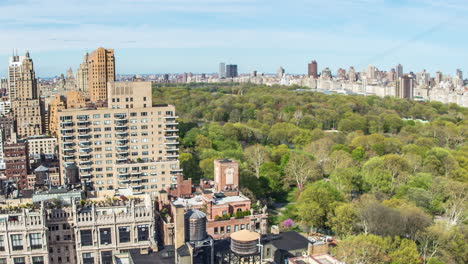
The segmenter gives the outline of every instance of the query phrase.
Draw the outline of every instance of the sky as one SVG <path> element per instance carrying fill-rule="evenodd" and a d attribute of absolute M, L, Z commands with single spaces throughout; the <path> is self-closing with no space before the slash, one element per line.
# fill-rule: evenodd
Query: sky
<path fill-rule="evenodd" d="M 15 48 L 19 54 L 29 51 L 34 61 L 37 77 L 48 77 L 65 73 L 70 66 L 75 71 L 83 59 L 84 53 L 101 46 L 115 49 L 116 63 L 116 73 L 123 74 L 180 73 L 184 72 L 211 73 L 218 71 L 219 62 L 237 64 L 240 72 L 247 73 L 253 70 L 272 74 L 281 66 L 290 74 L 305 74 L 310 60 L 317 60 L 319 69 L 329 67 L 334 74 L 339 67 L 347 69 L 351 66 L 362 71 L 369 63 L 387 71 L 399 63 L 403 64 L 405 72 L 427 70 L 433 74 L 437 70 L 453 75 L 457 68 L 468 72 L 468 1 L 463 0 L 248 0 L 7 0 L 0 0 L 0 66 L 0 76 L 7 76 L 8 58 Z"/>

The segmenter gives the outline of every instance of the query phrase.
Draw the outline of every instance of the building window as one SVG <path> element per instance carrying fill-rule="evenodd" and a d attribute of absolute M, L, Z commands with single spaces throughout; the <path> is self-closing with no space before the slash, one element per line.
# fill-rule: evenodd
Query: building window
<path fill-rule="evenodd" d="M 215 227 L 214 230 L 214 234 L 218 234 L 218 227 Z"/>
<path fill-rule="evenodd" d="M 7 264 L 7 262 L 6 258 L 0 258 L 0 264 Z"/>
<path fill-rule="evenodd" d="M 42 235 L 39 233 L 34 233 L 30 234 L 30 243 L 31 249 L 41 249 L 42 247 Z"/>
<path fill-rule="evenodd" d="M 231 233 L 231 226 L 226 226 L 226 233 Z"/>
<path fill-rule="evenodd" d="M 16 235 L 11 235 L 11 239 L 12 247 L 13 250 L 23 250 L 23 242 L 22 235 L 20 234 L 14 234 Z"/>
<path fill-rule="evenodd" d="M 266 251 L 266 257 L 270 257 L 271 252 L 269 251 L 272 250 L 268 247 Z"/>
<path fill-rule="evenodd" d="M 5 251 L 4 236 L 2 236 L 4 235 L 0 236 L 0 251 Z"/>
<path fill-rule="evenodd" d="M 149 239 L 148 235 L 149 235 L 148 225 L 139 225 L 138 228 L 138 241 L 148 241 Z"/>
<path fill-rule="evenodd" d="M 113 263 L 112 256 L 112 251 L 104 251 L 102 252 L 101 253 L 101 264 L 111 264 Z"/>
<path fill-rule="evenodd" d="M 83 253 L 82 256 L 83 260 L 83 264 L 94 264 L 94 257 L 93 253 Z"/>
<path fill-rule="evenodd" d="M 130 228 L 127 226 L 123 226 L 125 227 L 119 227 L 119 242 L 121 243 L 125 243 L 130 242 Z"/>
<path fill-rule="evenodd" d="M 101 245 L 105 245 L 110 244 L 112 243 L 111 238 L 111 232 L 110 228 L 104 228 L 99 230 L 100 232 L 100 241 Z"/>
<path fill-rule="evenodd" d="M 222 225 L 220 228 L 220 233 L 223 234 L 224 234 L 224 228 Z"/>
<path fill-rule="evenodd" d="M 44 261 L 43 256 L 33 256 L 32 259 L 32 263 L 35 264 L 44 264 Z"/>
<path fill-rule="evenodd" d="M 234 232 L 235 232 L 239 231 L 239 227 L 240 226 L 236 225 L 234 227 Z"/>
<path fill-rule="evenodd" d="M 25 264 L 25 258 L 23 257 L 15 257 L 17 258 L 13 258 L 13 263 L 16 264 Z"/>
<path fill-rule="evenodd" d="M 80 231 L 81 241 L 81 245 L 84 246 L 91 246 L 93 244 L 92 237 L 92 230 L 82 230 Z"/>

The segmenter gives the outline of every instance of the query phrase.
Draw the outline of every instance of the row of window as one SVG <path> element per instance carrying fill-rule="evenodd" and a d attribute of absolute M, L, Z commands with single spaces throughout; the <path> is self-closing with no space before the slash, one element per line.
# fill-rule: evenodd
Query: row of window
<path fill-rule="evenodd" d="M 220 234 L 231 233 L 231 226 L 230 225 L 228 226 L 215 227 L 214 229 L 214 234 Z M 239 230 L 240 227 L 240 230 L 244 230 L 245 229 L 249 230 L 250 228 L 250 224 L 242 224 L 240 225 L 234 225 L 234 232 L 240 231 Z"/>
<path fill-rule="evenodd" d="M 31 256 L 32 264 L 44 264 L 44 260 L 43 256 Z M 25 257 L 16 257 L 14 258 L 13 259 L 13 263 L 16 264 L 26 264 Z M 7 259 L 5 258 L 0 258 L 0 264 L 7 264 Z"/>
<path fill-rule="evenodd" d="M 111 228 L 99 228 L 99 244 L 104 245 L 112 244 Z M 130 226 L 122 226 L 118 228 L 118 239 L 119 243 L 129 243 L 131 238 L 130 233 Z M 93 246 L 93 239 L 92 230 L 90 229 L 88 230 L 80 230 L 81 246 Z M 136 236 L 138 242 L 143 241 L 149 241 L 149 225 L 138 225 L 137 228 L 137 238 Z"/>
<path fill-rule="evenodd" d="M 24 250 L 23 236 L 23 234 L 13 234 L 11 236 L 10 234 L 11 248 L 14 251 Z M 42 244 L 42 234 L 40 233 L 32 233 L 28 235 L 29 239 L 29 243 L 30 247 L 32 250 L 37 249 L 41 249 L 43 245 Z M 0 237 L 0 251 L 5 251 L 5 242 L 4 237 L 2 234 Z"/>
<path fill-rule="evenodd" d="M 107 114 L 93 114 L 92 117 L 93 119 L 97 119 L 101 118 L 102 115 L 104 119 L 105 118 L 111 118 L 111 114 L 109 113 L 105 113 Z M 88 115 L 79 115 L 75 117 L 79 120 L 87 120 L 91 117 Z M 62 121 L 69 121 L 73 120 L 73 116 L 63 116 L 59 118 Z M 115 116 L 114 117 L 122 118 L 126 118 L 126 113 L 117 113 L 113 115 Z M 165 114 L 165 116 L 173 116 L 173 112 L 171 111 L 167 111 L 163 114 Z M 138 116 L 138 112 L 131 112 L 130 115 L 132 117 Z M 148 112 L 140 112 L 140 116 L 148 116 Z M 162 115 L 162 111 L 158 111 L 156 115 Z"/>

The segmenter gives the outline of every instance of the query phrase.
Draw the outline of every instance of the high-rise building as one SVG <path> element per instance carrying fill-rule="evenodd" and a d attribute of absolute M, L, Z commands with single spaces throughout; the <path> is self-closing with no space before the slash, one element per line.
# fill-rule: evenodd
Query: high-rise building
<path fill-rule="evenodd" d="M 332 74 L 330 69 L 328 67 L 322 70 L 321 78 L 324 80 L 330 80 L 332 78 Z"/>
<path fill-rule="evenodd" d="M 107 86 L 108 82 L 112 82 L 115 81 L 115 66 L 114 49 L 105 49 L 101 47 L 91 53 L 88 58 L 88 86 L 89 94 L 91 102 L 107 101 L 108 93 L 108 88 Z"/>
<path fill-rule="evenodd" d="M 43 134 L 43 105 L 38 99 L 37 79 L 36 81 L 32 58 L 30 58 L 29 51 L 23 56 L 19 56 L 15 55 L 10 58 L 8 85 L 9 89 L 8 93 L 10 98 L 15 119 L 16 119 L 16 130 L 19 138 Z"/>
<path fill-rule="evenodd" d="M 443 80 L 443 76 L 442 72 L 438 71 L 435 73 L 435 80 L 436 84 L 438 84 L 442 82 Z"/>
<path fill-rule="evenodd" d="M 80 91 L 86 94 L 90 93 L 89 92 L 88 87 L 89 80 L 88 69 L 88 53 L 86 52 L 84 56 L 83 61 L 80 65 L 76 73 L 76 81 L 79 92 Z"/>
<path fill-rule="evenodd" d="M 223 62 L 222 61 L 219 65 L 219 78 L 226 78 L 226 64 Z"/>
<path fill-rule="evenodd" d="M 59 110 L 58 116 L 59 124 L 58 134 L 60 154 L 60 165 L 63 176 L 68 166 L 78 166 L 81 182 L 88 187 L 97 191 L 127 189 L 131 189 L 134 194 L 145 193 L 156 195 L 157 191 L 164 189 L 175 182 L 174 174 L 179 173 L 178 148 L 178 126 L 174 105 L 160 105 L 152 106 L 152 87 L 151 82 L 111 82 L 109 88 L 108 107 L 91 109 L 86 108 Z"/>
<path fill-rule="evenodd" d="M 316 78 L 314 79 L 318 78 L 318 66 L 316 61 L 314 59 L 312 62 L 308 64 L 308 76 L 311 77 Z"/>
<path fill-rule="evenodd" d="M 285 73 L 285 72 L 284 68 L 280 67 L 277 72 L 278 79 L 279 77 L 280 79 L 283 78 L 283 77 Z"/>
<path fill-rule="evenodd" d="M 226 78 L 233 78 L 238 77 L 238 72 L 237 65 L 229 64 L 230 65 L 226 65 Z"/>
<path fill-rule="evenodd" d="M 398 80 L 396 87 L 396 91 L 395 96 L 399 98 L 404 98 L 412 100 L 414 95 L 414 89 L 415 83 L 414 76 L 410 75 L 402 75 Z"/>
<path fill-rule="evenodd" d="M 399 63 L 396 67 L 396 80 L 400 80 L 398 79 L 403 76 L 403 66 L 400 64 Z"/>
<path fill-rule="evenodd" d="M 30 57 L 29 51 L 23 56 L 19 56 L 15 55 L 11 57 L 9 63 L 8 94 L 11 101 L 18 100 L 25 100 L 36 99 L 38 98 L 37 81 L 35 74 L 32 60 Z"/>
<path fill-rule="evenodd" d="M 357 75 L 355 71 L 354 67 L 351 66 L 349 70 L 348 71 L 348 80 L 351 82 L 356 82 L 357 80 Z"/>

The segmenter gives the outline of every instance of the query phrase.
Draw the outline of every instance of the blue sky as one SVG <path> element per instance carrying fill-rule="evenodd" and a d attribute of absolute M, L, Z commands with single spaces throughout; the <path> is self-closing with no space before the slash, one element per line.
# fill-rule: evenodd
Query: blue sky
<path fill-rule="evenodd" d="M 117 73 L 153 73 L 180 72 L 209 73 L 217 71 L 219 62 L 237 63 L 240 71 L 276 72 L 280 65 L 289 73 L 305 73 L 310 59 L 318 60 L 319 68 L 330 67 L 334 74 L 339 67 L 347 69 L 350 65 L 361 71 L 369 63 L 381 69 L 389 69 L 399 63 L 403 64 L 405 70 L 419 71 L 425 68 L 432 73 L 439 70 L 453 75 L 457 67 L 468 72 L 468 0 L 246 0 L 5 0 L 0 0 L 0 60 L 4 66 L 0 68 L 0 75 L 5 76 L 12 49 L 17 48 L 20 54 L 29 50 L 34 60 L 37 76 L 53 76 L 64 72 L 71 66 L 75 71 L 81 61 L 83 54 L 100 46 L 116 49 Z"/>

